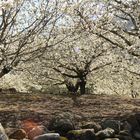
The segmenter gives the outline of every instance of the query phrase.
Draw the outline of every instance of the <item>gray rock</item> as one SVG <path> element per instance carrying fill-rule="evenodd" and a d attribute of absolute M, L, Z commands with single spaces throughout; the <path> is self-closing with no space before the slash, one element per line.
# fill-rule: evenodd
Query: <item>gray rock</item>
<path fill-rule="evenodd" d="M 7 134 L 6 134 L 4 129 L 1 123 L 0 124 L 0 140 L 8 140 L 8 138 Z"/>
<path fill-rule="evenodd" d="M 138 119 L 138 115 L 137 117 L 134 113 L 133 115 L 131 115 L 126 118 L 126 123 L 127 121 L 130 126 L 131 126 L 129 131 L 132 136 L 134 139 L 138 139 L 139 140 L 140 138 L 140 125 Z"/>
<path fill-rule="evenodd" d="M 115 133 L 118 134 L 120 130 L 120 121 L 116 120 L 105 120 L 103 121 L 102 121 L 101 125 L 103 129 L 110 128 L 114 129 Z"/>
<path fill-rule="evenodd" d="M 40 135 L 35 137 L 33 140 L 60 140 L 60 135 L 57 133 L 48 133 L 46 134 Z"/>
<path fill-rule="evenodd" d="M 121 123 L 122 125 L 121 126 L 122 128 L 121 129 L 125 131 L 128 131 L 130 133 L 132 129 L 132 126 L 130 125 L 131 124 L 126 121 L 125 121 Z"/>
<path fill-rule="evenodd" d="M 88 130 L 86 132 L 81 134 L 80 136 L 80 140 L 96 140 L 96 136 L 95 135 L 92 131 Z"/>
<path fill-rule="evenodd" d="M 135 115 L 131 115 L 127 117 L 126 121 L 130 124 L 131 128 L 132 131 L 137 130 L 135 131 L 140 131 L 140 127 L 136 117 Z"/>
<path fill-rule="evenodd" d="M 68 131 L 76 129 L 75 128 L 73 121 L 67 116 L 58 115 L 56 116 L 49 122 L 48 129 L 51 131 L 56 131 L 54 132 L 61 134 L 59 135 L 65 136 Z"/>
<path fill-rule="evenodd" d="M 96 133 L 96 137 L 99 139 L 112 138 L 114 138 L 115 134 L 115 131 L 114 130 L 110 128 L 106 128 L 106 129 L 100 131 Z"/>
<path fill-rule="evenodd" d="M 134 132 L 132 134 L 135 139 L 139 139 L 140 140 L 140 132 L 136 131 L 132 131 Z"/>
<path fill-rule="evenodd" d="M 80 128 L 85 129 L 94 129 L 95 130 L 95 134 L 96 133 L 101 130 L 102 130 L 102 127 L 98 124 L 94 122 L 89 122 L 87 123 L 86 123 Z"/>

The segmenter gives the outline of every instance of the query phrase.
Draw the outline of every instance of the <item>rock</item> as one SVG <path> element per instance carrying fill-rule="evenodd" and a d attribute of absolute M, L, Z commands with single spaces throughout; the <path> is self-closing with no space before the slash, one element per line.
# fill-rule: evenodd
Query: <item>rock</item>
<path fill-rule="evenodd" d="M 84 134 L 83 132 L 80 136 L 80 140 L 96 140 L 95 132 L 94 134 L 92 131 L 88 130 L 87 131 L 86 130 Z"/>
<path fill-rule="evenodd" d="M 136 139 L 140 140 L 140 132 L 136 131 L 133 131 L 132 136 Z"/>
<path fill-rule="evenodd" d="M 69 140 L 65 137 L 60 137 L 60 140 Z"/>
<path fill-rule="evenodd" d="M 4 129 L 1 123 L 0 124 L 0 140 L 8 140 L 8 138 L 7 134 L 6 134 Z"/>
<path fill-rule="evenodd" d="M 127 136 L 119 135 L 114 136 L 120 140 L 134 140 L 131 136 Z"/>
<path fill-rule="evenodd" d="M 140 113 L 136 113 L 135 116 L 136 119 L 140 127 Z M 139 137 L 140 133 L 135 133 L 138 131 L 134 132 L 134 134 L 133 134 L 135 138 L 136 138 L 140 139 L 140 135 Z M 139 130 L 139 132 L 140 132 L 140 131 Z"/>
<path fill-rule="evenodd" d="M 126 121 L 125 121 L 121 123 L 121 130 L 126 131 L 130 133 L 132 129 L 131 125 Z"/>
<path fill-rule="evenodd" d="M 27 136 L 25 131 L 23 129 L 19 129 L 17 130 L 16 130 L 9 135 L 9 138 L 12 139 L 23 139 L 27 137 L 25 136 Z"/>
<path fill-rule="evenodd" d="M 102 130 L 102 127 L 98 124 L 94 122 L 89 122 L 85 124 L 80 128 L 85 129 L 94 129 L 95 133 L 96 133 L 101 130 Z"/>
<path fill-rule="evenodd" d="M 49 123 L 48 128 L 50 131 L 56 131 L 54 132 L 61 134 L 59 135 L 65 136 L 68 131 L 76 129 L 75 128 L 75 127 L 72 121 L 69 117 L 65 116 L 57 115 L 59 116 L 55 116 Z"/>
<path fill-rule="evenodd" d="M 130 125 L 131 126 L 130 129 L 131 127 L 130 132 L 131 133 L 132 137 L 139 140 L 140 138 L 140 125 L 137 119 L 139 119 L 135 116 L 137 115 L 132 115 L 128 116 L 126 120 Z"/>
<path fill-rule="evenodd" d="M 140 124 L 140 113 L 136 113 L 135 115 L 137 122 L 138 120 L 139 126 Z"/>
<path fill-rule="evenodd" d="M 115 131 L 114 130 L 110 128 L 106 128 L 106 129 L 100 131 L 96 133 L 96 137 L 99 139 L 112 138 L 114 138 L 115 134 Z"/>
<path fill-rule="evenodd" d="M 103 129 L 110 128 L 114 129 L 115 133 L 118 134 L 120 130 L 120 121 L 114 120 L 105 120 L 101 122 L 101 125 Z"/>
<path fill-rule="evenodd" d="M 29 139 L 32 140 L 34 139 L 34 137 L 44 134 L 48 132 L 47 128 L 45 126 L 41 125 L 42 126 L 37 126 L 33 128 L 32 127 L 32 131 L 31 129 L 27 134 Z"/>
<path fill-rule="evenodd" d="M 35 137 L 33 140 L 60 140 L 60 135 L 57 133 L 48 133 L 46 134 L 40 135 Z"/>
<path fill-rule="evenodd" d="M 27 119 L 29 120 L 23 120 L 20 125 L 22 129 L 24 129 L 26 132 L 27 133 L 37 126 L 39 125 L 31 119 Z"/>
<path fill-rule="evenodd" d="M 124 130 L 122 131 L 120 131 L 119 135 L 126 136 L 130 136 L 130 133 L 128 131 Z"/>
<path fill-rule="evenodd" d="M 75 139 L 84 140 L 92 140 L 96 139 L 95 132 L 94 134 L 94 129 L 82 129 L 80 130 L 72 130 L 68 132 L 67 136 L 69 140 L 77 140 Z"/>
<path fill-rule="evenodd" d="M 131 126 L 131 130 L 134 131 L 135 130 L 140 131 L 140 127 L 136 117 L 135 115 L 131 115 L 129 116 L 128 116 L 126 120 Z"/>
<path fill-rule="evenodd" d="M 5 131 L 8 137 L 15 131 L 17 130 L 17 128 L 13 128 L 9 127 L 11 128 L 7 127 L 9 128 L 5 128 Z"/>

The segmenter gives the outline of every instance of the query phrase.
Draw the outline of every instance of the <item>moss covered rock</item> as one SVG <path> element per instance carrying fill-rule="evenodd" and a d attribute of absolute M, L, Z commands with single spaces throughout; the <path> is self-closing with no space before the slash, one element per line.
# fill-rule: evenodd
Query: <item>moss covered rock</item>
<path fill-rule="evenodd" d="M 67 136 L 69 140 L 95 140 L 96 138 L 94 131 L 94 129 L 82 129 L 80 130 L 73 130 L 68 132 Z"/>
<path fill-rule="evenodd" d="M 65 137 L 62 137 L 61 135 L 60 140 L 69 140 Z"/>

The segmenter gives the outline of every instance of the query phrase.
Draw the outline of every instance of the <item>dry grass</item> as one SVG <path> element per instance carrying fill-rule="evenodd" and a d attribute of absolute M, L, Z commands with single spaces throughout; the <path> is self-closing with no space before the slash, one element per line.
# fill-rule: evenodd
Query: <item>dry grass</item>
<path fill-rule="evenodd" d="M 18 94 L 1 94 L 0 103 L 0 122 L 6 127 L 18 127 L 19 125 L 19 120 L 22 121 L 22 120 L 31 119 L 39 123 L 42 123 L 46 125 L 52 117 L 58 113 L 64 112 L 68 112 L 72 114 L 74 116 L 74 120 L 77 125 L 80 125 L 85 122 L 90 121 L 101 121 L 101 119 L 106 118 L 118 118 L 126 114 L 134 112 L 140 111 L 140 100 L 138 99 L 133 99 L 126 97 L 122 97 L 114 95 L 85 95 L 75 98 L 71 96 L 58 95 L 36 94 L 20 93 L 16 93 Z"/>

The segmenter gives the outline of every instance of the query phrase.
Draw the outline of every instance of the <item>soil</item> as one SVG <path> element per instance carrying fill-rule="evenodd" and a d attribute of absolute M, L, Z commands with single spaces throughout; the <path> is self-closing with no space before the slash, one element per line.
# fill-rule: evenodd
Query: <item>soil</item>
<path fill-rule="evenodd" d="M 102 119 L 107 118 L 111 118 L 120 119 L 125 116 L 129 114 L 136 113 L 140 111 L 140 100 L 136 98 L 137 99 L 133 99 L 129 97 L 120 96 L 116 95 L 94 95 L 96 94 L 90 95 L 75 96 L 65 95 L 54 95 L 46 94 L 40 93 L 42 94 L 17 93 L 13 94 L 7 93 L 1 93 L 0 102 L 0 121 L 4 127 L 8 128 L 9 127 L 13 127 L 15 128 L 20 127 L 21 123 L 26 120 L 30 120 L 40 124 L 47 125 L 48 123 L 54 115 L 64 112 L 69 113 L 74 116 L 74 121 L 77 126 L 80 126 L 86 122 L 100 122 Z"/>

